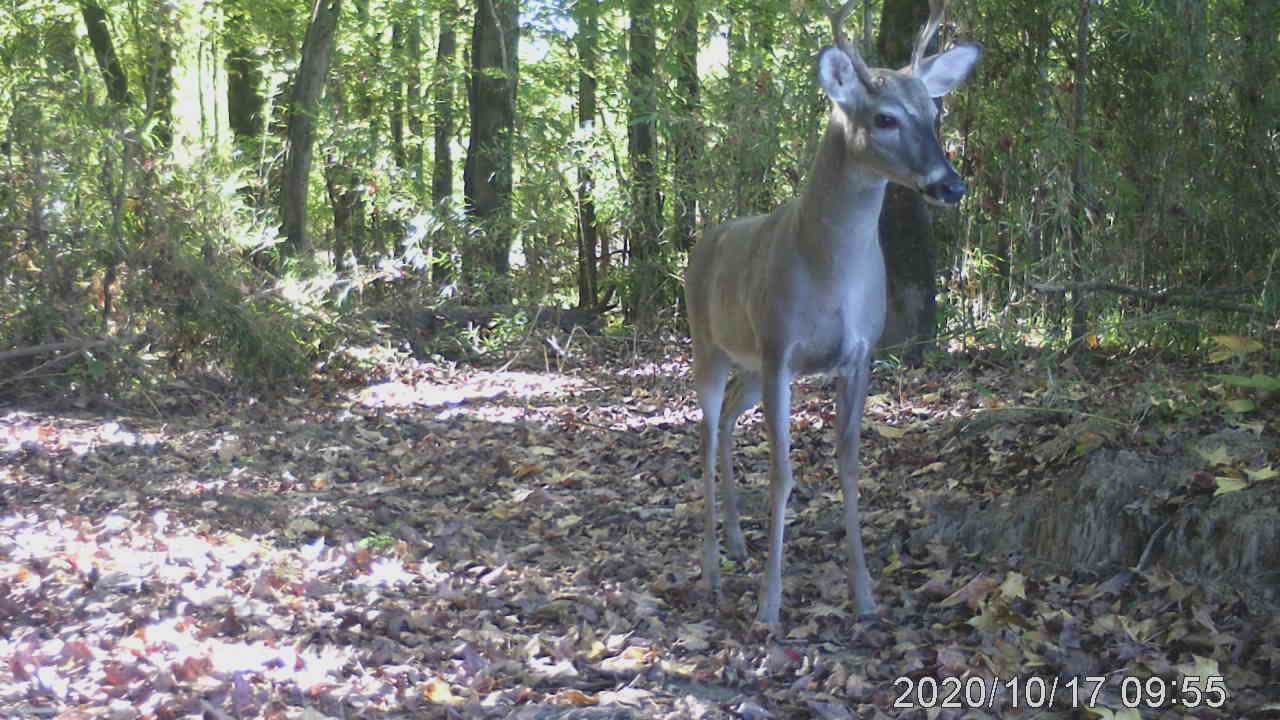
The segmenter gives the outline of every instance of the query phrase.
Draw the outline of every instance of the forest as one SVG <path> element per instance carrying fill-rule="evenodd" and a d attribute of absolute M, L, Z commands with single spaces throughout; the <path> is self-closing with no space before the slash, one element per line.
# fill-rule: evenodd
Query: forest
<path fill-rule="evenodd" d="M 919 717 L 1280 718 L 1280 221 L 1280 3 L 1268 0 L 584 0 L 0 0 L 0 715 L 37 718 L 805 718 Z M 856 240 L 864 259 L 850 266 L 837 251 Z"/>

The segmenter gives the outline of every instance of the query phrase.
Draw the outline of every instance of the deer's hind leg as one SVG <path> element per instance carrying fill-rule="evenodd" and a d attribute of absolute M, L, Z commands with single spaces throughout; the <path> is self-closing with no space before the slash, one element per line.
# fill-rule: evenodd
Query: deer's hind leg
<path fill-rule="evenodd" d="M 760 373 L 741 371 L 730 381 L 719 419 L 719 452 L 721 471 L 723 476 L 722 485 L 724 492 L 724 520 L 729 556 L 738 562 L 745 562 L 747 555 L 745 540 L 741 529 L 739 509 L 739 496 L 733 470 L 733 431 L 737 420 L 743 412 L 760 402 L 762 387 Z"/>

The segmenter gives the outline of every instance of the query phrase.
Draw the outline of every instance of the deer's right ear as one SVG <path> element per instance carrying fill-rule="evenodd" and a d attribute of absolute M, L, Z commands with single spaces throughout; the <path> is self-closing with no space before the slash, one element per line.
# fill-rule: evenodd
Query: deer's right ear
<path fill-rule="evenodd" d="M 852 62 L 845 52 L 834 46 L 826 46 L 819 53 L 817 67 L 818 83 L 834 102 L 849 106 L 856 106 L 858 99 L 864 90 L 855 70 Z"/>

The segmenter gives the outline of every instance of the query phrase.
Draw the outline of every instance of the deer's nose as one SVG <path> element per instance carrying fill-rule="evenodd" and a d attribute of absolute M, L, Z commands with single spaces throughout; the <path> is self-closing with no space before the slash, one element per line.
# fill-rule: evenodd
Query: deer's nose
<path fill-rule="evenodd" d="M 966 186 L 963 180 L 957 175 L 952 176 L 926 186 L 925 190 L 928 195 L 934 199 L 947 204 L 955 204 L 962 198 L 966 191 Z"/>

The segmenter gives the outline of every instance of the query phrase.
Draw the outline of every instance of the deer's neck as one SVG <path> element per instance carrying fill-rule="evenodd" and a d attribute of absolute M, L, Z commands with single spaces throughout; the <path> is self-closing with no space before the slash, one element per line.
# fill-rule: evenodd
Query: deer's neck
<path fill-rule="evenodd" d="M 878 254 L 878 223 L 887 183 L 885 178 L 854 162 L 847 146 L 848 142 L 858 142 L 858 138 L 850 137 L 845 127 L 846 120 L 838 110 L 833 113 L 815 159 L 808 182 L 800 200 L 799 233 L 802 250 L 816 263 L 839 263 L 846 258 L 853 259 L 873 251 Z"/>

